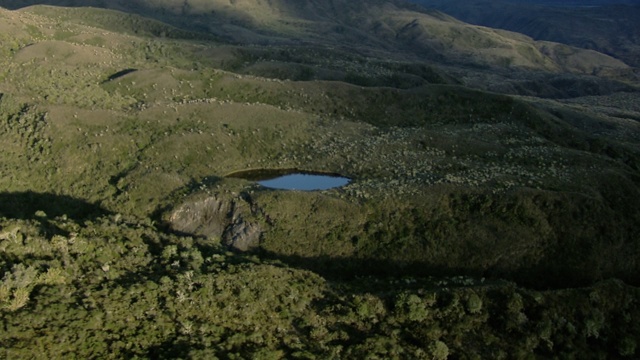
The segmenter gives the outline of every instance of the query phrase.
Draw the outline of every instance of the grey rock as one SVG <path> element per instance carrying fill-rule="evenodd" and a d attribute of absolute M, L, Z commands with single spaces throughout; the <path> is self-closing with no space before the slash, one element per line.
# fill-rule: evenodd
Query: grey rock
<path fill-rule="evenodd" d="M 263 230 L 259 224 L 247 221 L 245 215 L 251 213 L 251 206 L 242 198 L 225 199 L 217 196 L 210 196 L 202 199 L 188 201 L 172 211 L 168 217 L 168 221 L 172 230 L 212 240 L 221 240 L 223 244 L 236 251 L 249 251 L 258 247 Z"/>

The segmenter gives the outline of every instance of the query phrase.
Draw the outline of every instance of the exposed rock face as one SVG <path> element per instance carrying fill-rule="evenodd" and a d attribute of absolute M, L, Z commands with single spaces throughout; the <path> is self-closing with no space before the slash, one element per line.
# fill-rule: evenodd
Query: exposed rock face
<path fill-rule="evenodd" d="M 232 248 L 241 251 L 248 251 L 254 249 L 259 246 L 260 239 L 262 232 L 261 227 L 257 224 L 244 221 L 240 215 L 234 222 L 225 229 L 223 236 L 223 243 Z"/>
<path fill-rule="evenodd" d="M 186 202 L 171 212 L 168 219 L 170 225 L 173 230 L 210 239 L 220 239 L 222 243 L 237 251 L 249 251 L 258 247 L 262 233 L 262 227 L 257 223 L 246 221 L 247 216 L 251 214 L 250 206 L 241 198 L 224 199 L 214 195 L 202 199 Z"/>

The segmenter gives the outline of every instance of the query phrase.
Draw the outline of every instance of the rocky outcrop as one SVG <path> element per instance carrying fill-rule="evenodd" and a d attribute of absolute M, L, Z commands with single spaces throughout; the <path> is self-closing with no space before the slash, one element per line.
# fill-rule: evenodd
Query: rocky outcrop
<path fill-rule="evenodd" d="M 252 216 L 252 210 L 250 204 L 241 198 L 224 198 L 218 195 L 214 195 L 203 198 L 191 200 L 181 205 L 172 211 L 167 219 L 172 230 L 214 240 L 219 240 L 225 245 L 234 250 L 241 251 L 249 251 L 255 249 L 259 246 L 263 230 L 259 223 L 246 220 Z"/>
<path fill-rule="evenodd" d="M 251 251 L 259 246 L 262 229 L 258 224 L 245 221 L 240 215 L 234 222 L 225 229 L 222 239 L 224 244 L 235 250 L 242 251 Z"/>

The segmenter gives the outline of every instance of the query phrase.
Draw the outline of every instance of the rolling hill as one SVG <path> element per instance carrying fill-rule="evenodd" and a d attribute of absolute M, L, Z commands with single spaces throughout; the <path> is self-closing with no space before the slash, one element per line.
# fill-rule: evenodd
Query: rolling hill
<path fill-rule="evenodd" d="M 225 1 L 141 1 L 81 3 L 85 6 L 102 6 L 156 18 L 182 28 L 213 34 L 226 41 L 244 44 L 299 44 L 310 43 L 327 46 L 339 46 L 366 55 L 374 56 L 381 51 L 384 58 L 394 56 L 399 60 L 413 60 L 417 58 L 435 63 L 490 66 L 498 65 L 510 68 L 609 76 L 617 79 L 630 77 L 630 68 L 621 61 L 596 52 L 555 44 L 534 41 L 530 38 L 519 34 L 465 24 L 439 12 L 415 6 L 403 1 L 381 1 L 363 0 L 348 2 L 307 1 L 303 3 L 289 0 L 271 1 L 236 1 L 232 3 Z M 32 4 L 75 5 L 74 2 L 57 1 L 41 2 L 1 1 L 0 6 L 16 8 Z"/>

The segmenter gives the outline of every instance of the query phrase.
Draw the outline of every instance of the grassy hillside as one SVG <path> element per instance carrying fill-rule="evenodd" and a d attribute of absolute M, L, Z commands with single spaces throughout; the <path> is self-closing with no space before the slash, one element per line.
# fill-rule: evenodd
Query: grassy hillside
<path fill-rule="evenodd" d="M 133 36 L 71 22 L 50 29 L 41 9 L 25 13 L 6 13 L 8 18 L 30 19 L 13 38 L 17 49 L 6 49 L 2 104 L 6 175 L 1 182 L 7 192 L 55 193 L 98 203 L 110 211 L 146 217 L 180 205 L 179 197 L 201 189 L 224 198 L 226 185 L 262 210 L 244 216 L 270 218 L 261 238 L 261 249 L 276 256 L 308 258 L 337 257 L 356 258 L 354 272 L 361 262 L 383 258 L 402 265 L 388 267 L 390 273 L 403 272 L 405 267 L 416 273 L 461 271 L 481 276 L 490 273 L 539 285 L 549 272 L 568 272 L 556 284 L 586 283 L 609 275 L 633 279 L 638 213 L 638 127 L 636 121 L 535 100 L 519 100 L 448 85 L 423 85 L 415 88 L 361 87 L 339 82 L 293 82 L 238 75 L 213 68 L 207 62 L 193 66 L 198 53 L 228 52 L 226 45 Z M 252 189 L 253 184 L 221 179 L 226 173 L 249 168 L 298 168 L 344 174 L 356 180 L 343 190 L 320 195 L 320 203 L 337 196 L 337 202 L 325 209 L 343 208 L 345 213 L 361 215 L 329 219 L 329 226 L 298 214 L 315 214 L 305 193 L 278 194 Z M 565 260 L 566 252 L 589 242 L 576 264 Z M 593 266 L 605 251 L 619 252 L 622 258 Z M 319 239 L 330 242 L 322 246 L 308 246 Z M 508 259 L 501 250 L 503 241 L 507 246 Z M 616 201 L 619 192 L 628 201 Z M 287 198 L 288 206 L 275 205 Z M 612 233 L 621 240 L 611 243 Z"/>
<path fill-rule="evenodd" d="M 246 44 L 307 44 L 311 42 L 328 46 L 347 46 L 356 52 L 369 55 L 385 50 L 387 58 L 393 55 L 400 60 L 420 58 L 440 63 L 498 65 L 521 69 L 538 70 L 584 74 L 596 73 L 617 79 L 628 75 L 629 67 L 619 60 L 595 51 L 587 52 L 582 49 L 536 42 L 527 36 L 495 29 L 468 25 L 440 12 L 416 6 L 404 1 L 376 0 L 340 1 L 328 3 L 324 1 L 307 1 L 303 3 L 289 0 L 269 1 L 187 1 L 170 0 L 164 1 L 117 1 L 106 3 L 98 1 L 83 3 L 83 6 L 107 7 L 156 18 L 182 28 L 214 35 L 221 39 Z M 78 6 L 73 2 L 61 0 L 39 1 L 26 1 L 6 0 L 0 2 L 0 6 L 19 8 L 33 4 L 69 5 Z M 579 65 L 573 62 L 577 56 L 583 60 Z M 96 23 L 109 22 L 108 17 Z M 148 26 L 151 32 L 154 26 Z"/>
<path fill-rule="evenodd" d="M 637 92 L 609 90 L 609 95 L 556 100 L 488 93 L 462 86 L 473 74 L 410 59 L 386 58 L 384 46 L 375 56 L 318 43 L 241 46 L 139 17 L 101 9 L 34 7 L 16 11 L 0 10 L 0 252 L 0 317 L 4 324 L 0 345 L 9 358 L 27 358 L 38 352 L 52 358 L 87 357 L 149 358 L 204 357 L 241 358 L 499 358 L 533 356 L 637 356 L 638 268 L 640 221 L 640 112 Z M 226 174 L 254 168 L 309 170 L 343 174 L 353 180 L 347 187 L 319 192 L 274 191 Z M 240 241 L 253 251 L 238 252 Z"/>

